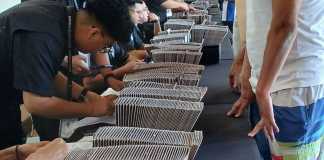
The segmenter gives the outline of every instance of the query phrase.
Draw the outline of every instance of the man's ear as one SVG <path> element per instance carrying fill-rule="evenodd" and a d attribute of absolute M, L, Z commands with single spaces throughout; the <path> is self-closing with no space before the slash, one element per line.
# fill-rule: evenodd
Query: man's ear
<path fill-rule="evenodd" d="M 101 31 L 97 26 L 91 25 L 93 26 L 90 26 L 89 30 L 88 37 L 90 40 L 97 39 L 98 37 L 99 35 L 100 37 Z"/>

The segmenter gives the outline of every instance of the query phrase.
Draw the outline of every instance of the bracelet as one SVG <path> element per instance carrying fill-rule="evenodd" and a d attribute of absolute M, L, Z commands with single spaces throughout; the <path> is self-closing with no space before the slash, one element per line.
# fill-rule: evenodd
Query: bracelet
<path fill-rule="evenodd" d="M 83 88 L 83 89 L 80 94 L 78 98 L 79 103 L 80 102 L 84 101 L 87 94 L 89 90 L 87 88 Z"/>
<path fill-rule="evenodd" d="M 20 160 L 19 151 L 19 145 L 16 145 L 15 148 L 16 160 Z"/>
<path fill-rule="evenodd" d="M 105 65 L 100 65 L 89 68 L 92 70 L 98 70 L 104 68 L 111 68 L 112 70 L 113 66 L 109 64 Z"/>

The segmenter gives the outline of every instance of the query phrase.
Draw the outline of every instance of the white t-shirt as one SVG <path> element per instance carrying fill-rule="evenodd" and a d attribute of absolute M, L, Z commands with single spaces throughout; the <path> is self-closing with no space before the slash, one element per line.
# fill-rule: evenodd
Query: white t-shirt
<path fill-rule="evenodd" d="M 308 1 L 303 1 L 298 16 L 297 36 L 292 49 L 277 79 L 271 89 L 272 93 L 273 92 L 289 88 L 293 88 L 314 86 L 324 84 L 324 6 L 324 0 L 306 0 Z M 250 82 L 254 92 L 255 90 L 260 73 L 267 35 L 270 27 L 272 12 L 272 0 L 246 0 L 247 12 L 247 47 L 249 59 L 252 68 Z"/>
<path fill-rule="evenodd" d="M 241 47 L 240 44 L 240 32 L 238 22 L 237 16 L 237 12 L 236 11 L 233 27 L 233 54 L 235 58 L 239 52 Z"/>

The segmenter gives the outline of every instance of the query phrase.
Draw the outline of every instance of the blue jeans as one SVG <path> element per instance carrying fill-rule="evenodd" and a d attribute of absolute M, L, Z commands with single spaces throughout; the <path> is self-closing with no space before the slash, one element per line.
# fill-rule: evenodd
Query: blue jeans
<path fill-rule="evenodd" d="M 269 144 L 267 139 L 263 132 L 259 132 L 254 138 L 256 142 L 259 152 L 264 160 L 271 160 L 271 154 Z M 260 117 L 258 105 L 256 101 L 255 101 L 250 104 L 250 113 L 249 117 L 252 129 L 253 128 L 254 128 L 259 121 L 260 119 Z"/>

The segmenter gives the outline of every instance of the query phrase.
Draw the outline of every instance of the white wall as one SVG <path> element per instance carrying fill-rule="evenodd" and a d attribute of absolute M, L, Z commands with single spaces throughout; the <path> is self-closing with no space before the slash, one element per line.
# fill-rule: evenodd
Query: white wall
<path fill-rule="evenodd" d="M 0 13 L 5 10 L 21 2 L 19 1 L 21 0 L 0 0 Z"/>

